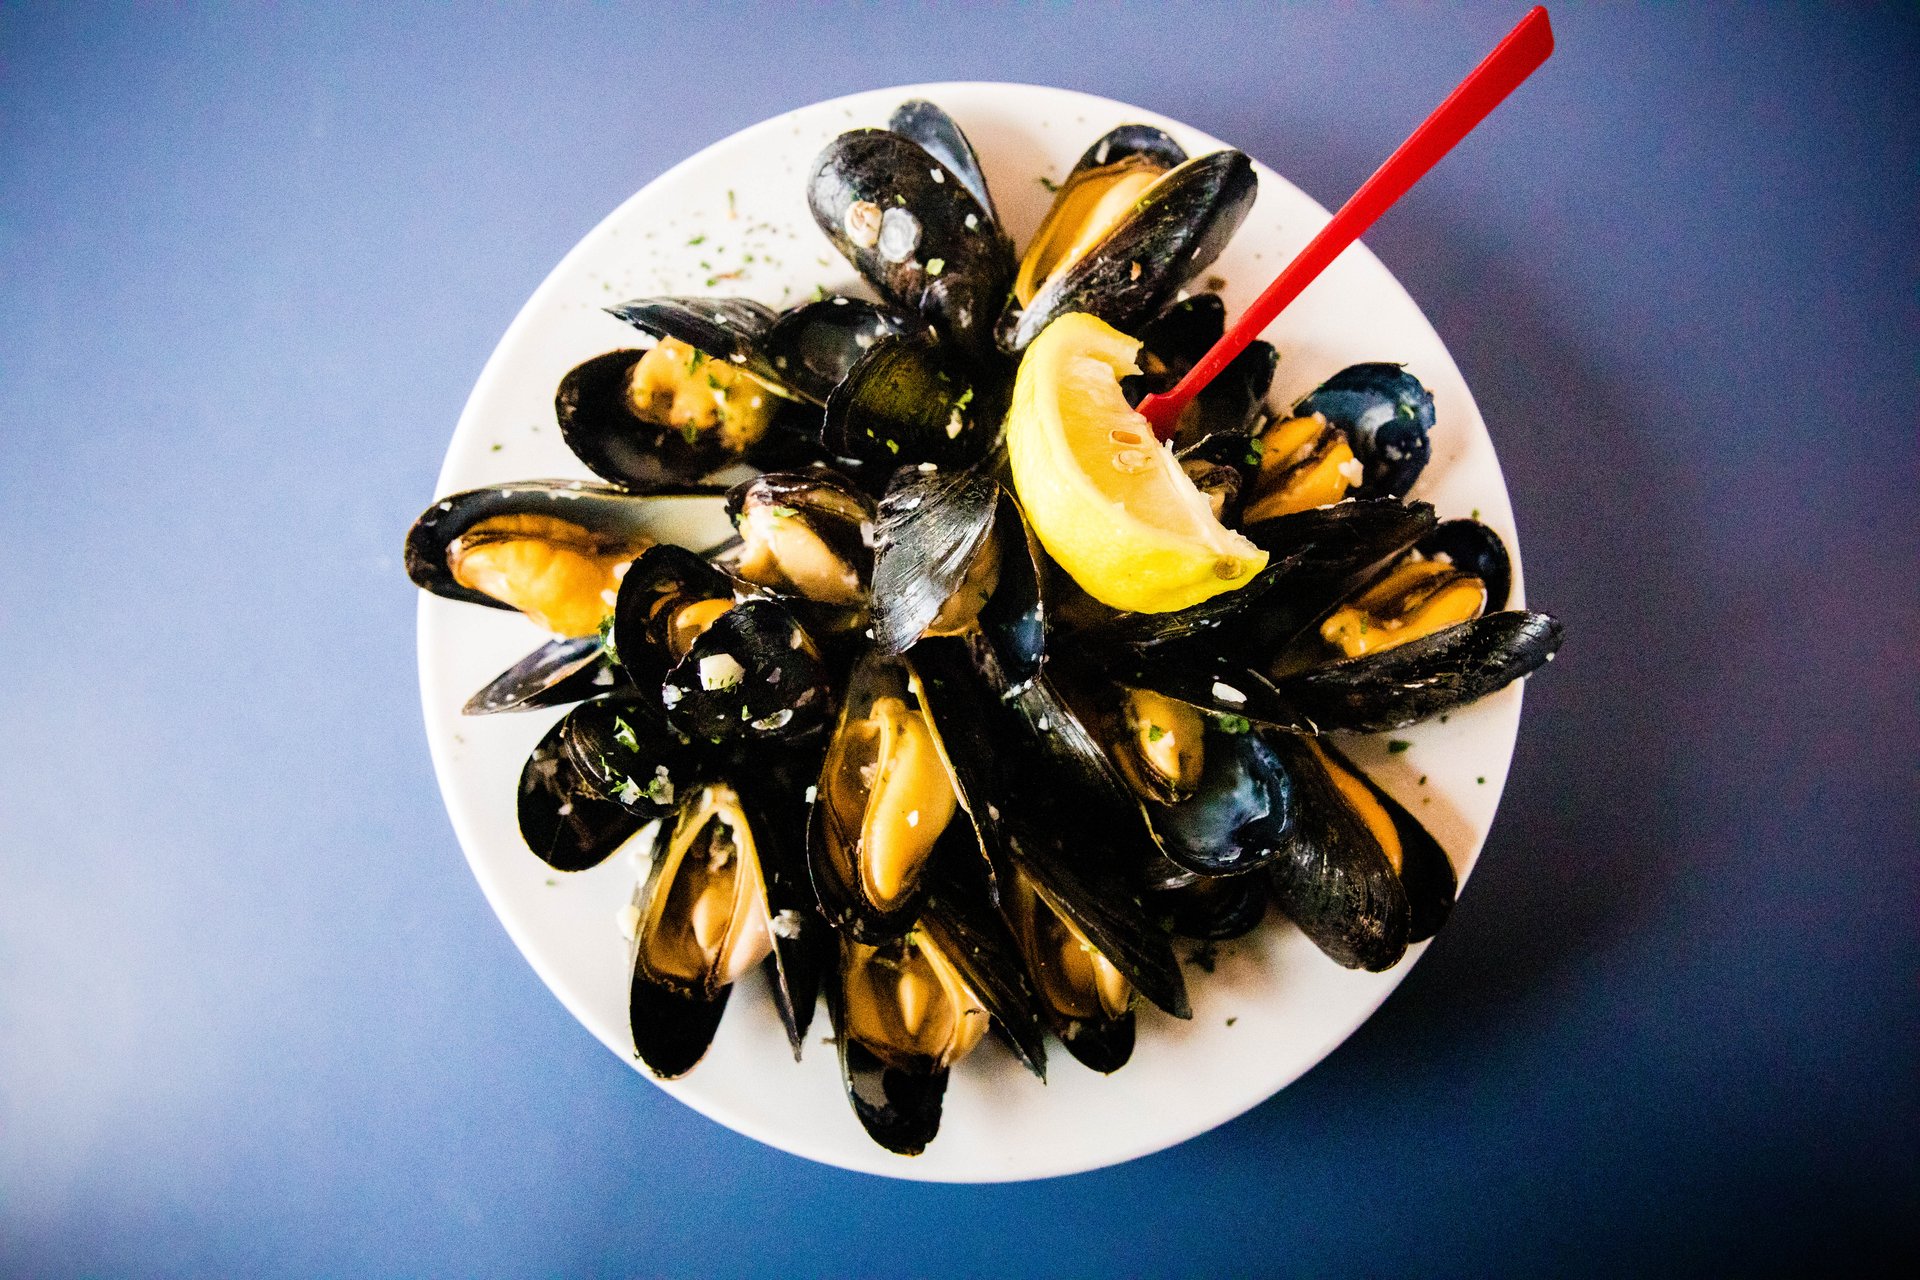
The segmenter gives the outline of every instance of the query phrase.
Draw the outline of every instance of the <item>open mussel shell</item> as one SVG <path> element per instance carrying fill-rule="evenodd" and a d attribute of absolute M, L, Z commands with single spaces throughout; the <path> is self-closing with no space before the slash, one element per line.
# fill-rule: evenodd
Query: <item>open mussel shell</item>
<path fill-rule="evenodd" d="M 740 535 L 741 546 L 727 555 L 725 563 L 734 576 L 758 592 L 785 599 L 807 601 L 833 609 L 859 611 L 866 605 L 872 568 L 876 513 L 873 499 L 825 468 L 802 471 L 765 473 L 734 487 L 727 496 L 727 511 Z"/>
<path fill-rule="evenodd" d="M 999 582 L 999 555 L 992 541 L 1001 492 L 997 482 L 977 469 L 947 470 L 908 467 L 895 472 L 880 500 L 875 535 L 872 629 L 875 646 L 883 653 L 902 654 L 933 629 L 949 635 L 968 627 Z M 954 613 L 948 626 L 936 627 L 937 620 Z"/>
<path fill-rule="evenodd" d="M 463 715 L 483 715 L 567 705 L 610 691 L 618 682 L 618 674 L 608 659 L 601 636 L 559 637 L 534 650 L 475 693 L 462 707 Z"/>
<path fill-rule="evenodd" d="M 515 606 L 459 581 L 449 563 L 449 548 L 468 536 L 503 527 L 528 540 L 552 539 L 558 547 L 575 547 L 596 558 L 630 559 L 655 540 L 676 513 L 666 505 L 696 500 L 686 495 L 637 495 L 605 485 L 574 480 L 530 480 L 454 493 L 436 501 L 411 526 L 405 540 L 404 557 L 408 575 L 416 585 L 442 597 L 510 610 Z"/>
<path fill-rule="evenodd" d="M 1321 730 L 1380 732 L 1407 726 L 1480 699 L 1537 670 L 1554 656 L 1564 636 L 1561 624 L 1549 615 L 1511 610 L 1491 614 L 1449 627 L 1396 647 L 1293 673 L 1273 682 L 1281 697 Z"/>
<path fill-rule="evenodd" d="M 1054 274 L 1024 308 L 1009 311 L 999 326 L 999 345 L 1011 354 L 1022 351 L 1055 317 L 1070 312 L 1087 312 L 1125 332 L 1133 332 L 1155 315 L 1180 287 L 1217 258 L 1254 204 L 1257 182 L 1251 162 L 1243 153 L 1228 150 L 1190 160 L 1161 177 L 1098 243 L 1067 268 Z"/>
<path fill-rule="evenodd" d="M 705 626 L 733 606 L 733 582 L 695 552 L 676 545 L 662 544 L 647 549 L 626 569 L 617 594 L 611 634 L 613 657 L 636 688 L 657 690 L 669 670 L 682 658 Z"/>
<path fill-rule="evenodd" d="M 754 375 L 778 395 L 791 396 L 795 393 L 767 352 L 765 342 L 777 319 L 772 309 L 756 301 L 738 297 L 695 297 L 638 298 L 607 308 L 607 312 L 657 339 L 673 339 L 713 360 L 724 362 Z"/>
<path fill-rule="evenodd" d="M 559 871 L 582 871 L 602 863 L 644 826 L 648 818 L 598 796 L 588 784 L 567 748 L 568 722 L 582 710 L 577 707 L 545 734 L 523 766 L 518 785 L 517 810 L 519 830 L 531 851 L 544 862 Z"/>
<path fill-rule="evenodd" d="M 913 139 L 888 130 L 866 129 L 842 133 L 821 152 L 808 183 L 808 201 L 815 220 L 836 247 L 889 304 L 922 318 L 945 338 L 983 362 L 992 359 L 991 330 L 1012 278 L 1014 262 L 1011 243 L 966 183 Z"/>
<path fill-rule="evenodd" d="M 1443 522 L 1416 544 L 1415 550 L 1429 559 L 1445 559 L 1456 569 L 1479 578 L 1486 590 L 1485 613 L 1497 612 L 1505 606 L 1511 590 L 1512 574 L 1511 561 L 1503 540 L 1489 527 L 1475 519 L 1457 519 Z"/>
<path fill-rule="evenodd" d="M 996 439 L 1012 388 L 1005 370 L 985 369 L 955 361 L 931 334 L 921 332 L 883 337 L 874 342 L 833 391 L 826 404 L 820 440 L 833 455 L 881 468 L 912 464 L 962 468 L 989 453 Z"/>
<path fill-rule="evenodd" d="M 1379 972 L 1397 965 L 1410 942 L 1412 914 L 1407 889 L 1377 836 L 1341 787 L 1313 739 L 1278 737 L 1273 741 L 1295 783 L 1299 800 L 1293 837 L 1284 856 L 1268 868 L 1274 903 L 1328 956 L 1344 967 Z"/>
<path fill-rule="evenodd" d="M 825 919 L 863 942 L 876 943 L 900 936 L 919 916 L 925 881 L 938 860 L 957 858 L 979 862 L 979 847 L 969 819 L 960 806 L 937 729 L 921 700 L 914 675 L 903 660 L 870 651 L 854 666 L 843 701 L 841 716 L 826 750 L 807 827 L 808 870 Z"/>
<path fill-rule="evenodd" d="M 649 694 L 616 694 L 584 704 L 565 717 L 562 743 L 586 791 L 597 799 L 619 804 L 645 821 L 665 817 L 696 778 L 690 740 L 667 721 L 656 697 Z"/>
<path fill-rule="evenodd" d="M 793 856 L 782 849 L 783 831 L 795 814 L 762 810 L 748 791 L 725 782 L 707 782 L 687 788 L 655 846 L 647 877 L 634 898 L 638 916 L 628 1014 L 636 1052 L 654 1074 L 668 1080 L 686 1074 L 704 1055 L 722 1016 L 734 982 L 757 965 L 764 965 L 797 1055 L 814 1002 L 820 970 L 815 954 L 824 939 L 791 908 L 775 904 L 771 870 Z"/>
<path fill-rule="evenodd" d="M 1457 876 L 1449 856 L 1422 823 L 1347 757 L 1326 736 L 1315 740 L 1330 774 L 1339 781 L 1351 807 L 1362 812 L 1371 828 L 1390 828 L 1398 854 L 1389 854 L 1407 894 L 1409 906 L 1409 943 L 1416 943 L 1435 936 L 1451 913 L 1457 894 Z M 1357 792 L 1364 791 L 1366 799 L 1358 799 Z"/>
<path fill-rule="evenodd" d="M 866 351 L 881 337 L 918 331 L 922 327 L 917 319 L 862 299 L 833 295 L 797 306 L 783 313 L 764 337 L 764 348 L 771 364 L 788 386 L 814 403 L 822 406 Z"/>
<path fill-rule="evenodd" d="M 1178 865 L 1203 876 L 1235 875 L 1253 871 L 1282 857 L 1288 845 L 1296 802 L 1292 778 L 1264 732 L 1246 727 L 1228 728 L 1218 719 L 1203 716 L 1199 769 L 1191 791 L 1169 801 L 1150 800 L 1146 808 L 1165 855 Z"/>
<path fill-rule="evenodd" d="M 756 599 L 737 604 L 713 620 L 666 675 L 661 694 L 673 721 L 692 736 L 717 742 L 772 742 L 802 737 L 825 723 L 832 711 L 833 687 L 818 648 L 787 608 L 773 599 Z"/>
<path fill-rule="evenodd" d="M 1437 526 L 1432 506 L 1423 502 L 1403 504 L 1389 499 L 1354 500 L 1250 523 L 1242 532 L 1268 554 L 1273 587 L 1258 609 L 1238 611 L 1220 619 L 1226 626 L 1208 643 L 1214 651 L 1241 655 L 1243 661 L 1266 665 L 1316 622 L 1373 579 Z M 1164 627 L 1179 628 L 1176 614 Z M 1142 624 L 1153 635 L 1150 618 Z M 1215 599 L 1229 600 L 1235 592 Z"/>
<path fill-rule="evenodd" d="M 588 359 L 564 374 L 555 395 L 555 414 L 564 443 L 592 472 L 637 494 L 690 486 L 731 465 L 776 456 L 813 429 L 815 415 L 758 379 L 720 373 L 721 362 L 697 349 L 672 360 L 663 372 L 654 349 L 624 348 Z M 633 390 L 636 377 L 667 379 L 685 388 L 676 394 L 663 383 L 654 390 L 696 407 L 706 423 L 677 425 L 652 404 L 644 410 L 636 405 Z"/>
<path fill-rule="evenodd" d="M 1403 366 L 1387 363 L 1362 363 L 1341 370 L 1294 407 L 1294 416 L 1321 415 L 1343 433 L 1364 469 L 1363 481 L 1351 494 L 1357 498 L 1400 497 L 1407 494 L 1429 461 L 1435 410 L 1432 394 Z"/>
<path fill-rule="evenodd" d="M 970 142 L 953 118 L 937 105 L 925 100 L 909 100 L 896 109 L 889 121 L 888 129 L 916 143 L 963 183 L 991 220 L 997 224 L 997 218 L 984 173 Z"/>

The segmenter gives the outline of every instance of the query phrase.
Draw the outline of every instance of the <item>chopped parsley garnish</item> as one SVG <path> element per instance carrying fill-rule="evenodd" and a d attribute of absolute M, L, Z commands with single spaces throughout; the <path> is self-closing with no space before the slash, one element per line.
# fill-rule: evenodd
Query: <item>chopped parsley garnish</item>
<path fill-rule="evenodd" d="M 1484 776 L 1476 777 L 1476 784 L 1484 785 L 1486 780 Z"/>
<path fill-rule="evenodd" d="M 1251 723 L 1247 717 L 1231 714 L 1225 714 L 1217 717 L 1220 728 L 1225 732 L 1231 734 L 1241 734 L 1249 731 Z"/>
<path fill-rule="evenodd" d="M 694 348 L 689 356 L 688 370 L 690 374 L 697 373 L 708 358 L 706 353 Z"/>
<path fill-rule="evenodd" d="M 1156 724 L 1148 724 L 1147 729 L 1149 742 L 1157 742 L 1166 736 L 1167 730 L 1163 727 Z"/>
<path fill-rule="evenodd" d="M 771 515 L 780 518 L 789 518 L 798 514 L 797 509 L 790 506 L 773 506 L 769 508 Z"/>
<path fill-rule="evenodd" d="M 1043 175 L 1036 179 L 1044 189 L 1051 193 L 1057 193 L 1060 185 Z"/>
<path fill-rule="evenodd" d="M 701 245 L 708 239 L 704 233 L 693 236 L 687 243 L 689 247 Z"/>
<path fill-rule="evenodd" d="M 630 724 L 622 717 L 616 715 L 615 720 L 616 728 L 615 739 L 620 745 L 633 752 L 638 752 L 639 746 L 635 732 Z"/>
<path fill-rule="evenodd" d="M 1406 740 L 1394 739 L 1390 739 L 1388 745 L 1389 753 L 1397 754 L 1401 753 L 1409 749 L 1412 743 Z"/>

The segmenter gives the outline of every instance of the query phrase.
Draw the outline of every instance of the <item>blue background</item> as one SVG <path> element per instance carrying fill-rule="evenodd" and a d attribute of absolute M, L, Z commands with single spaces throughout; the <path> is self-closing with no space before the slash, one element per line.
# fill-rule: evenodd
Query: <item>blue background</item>
<path fill-rule="evenodd" d="M 0 7 L 0 1270 L 30 1274 L 740 1272 L 1494 1273 L 1800 1269 L 1912 1247 L 1920 1199 L 1916 880 L 1916 391 L 1920 389 L 1920 25 L 1911 6 L 1844 12 L 1559 7 L 1557 57 L 1368 238 L 1446 337 L 1494 429 L 1521 518 L 1532 598 L 1568 622 L 1568 649 L 1533 685 L 1506 807 L 1452 926 L 1378 1016 L 1299 1084 L 1222 1130 L 1137 1164 L 1050 1183 L 978 1189 L 913 1186 L 839 1173 L 756 1146 L 676 1105 L 590 1039 L 520 960 L 469 876 L 438 800 L 420 727 L 401 533 L 427 500 L 455 415 L 507 320 L 562 252 L 628 193 L 707 142 L 789 107 L 861 88 L 953 77 L 1053 82 L 1133 101 L 1233 140 L 1334 205 L 1522 12 L 1501 4 L 1448 8 L 656 9 Z"/>

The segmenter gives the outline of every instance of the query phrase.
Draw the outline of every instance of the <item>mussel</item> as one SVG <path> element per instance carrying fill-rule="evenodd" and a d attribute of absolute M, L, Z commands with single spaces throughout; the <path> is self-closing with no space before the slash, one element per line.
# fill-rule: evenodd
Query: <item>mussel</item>
<path fill-rule="evenodd" d="M 862 129 L 840 134 L 818 156 L 806 191 L 814 219 L 835 246 L 889 304 L 915 315 L 976 362 L 992 359 L 991 329 L 1014 272 L 1012 246 L 983 202 L 964 179 L 913 138 L 890 130 Z M 937 131 L 958 139 L 959 129 L 947 120 Z M 928 137 L 928 129 L 915 127 L 916 136 Z M 923 125 L 931 116 L 921 111 L 918 118 Z"/>
<path fill-rule="evenodd" d="M 765 335 L 764 348 L 771 364 L 785 384 L 814 403 L 822 405 L 868 349 L 883 337 L 914 332 L 922 328 L 917 319 L 895 310 L 860 299 L 831 295 L 802 304 L 782 314 Z"/>
<path fill-rule="evenodd" d="M 678 662 L 666 674 L 660 693 L 670 719 L 690 735 L 718 743 L 749 741 L 769 742 L 802 737 L 822 725 L 832 713 L 833 686 L 819 648 L 788 609 L 773 599 L 755 599 L 736 604 L 716 616 L 694 639 Z"/>
<path fill-rule="evenodd" d="M 736 578 L 767 594 L 815 602 L 837 609 L 859 611 L 866 605 L 876 516 L 873 500 L 833 473 L 820 469 L 801 472 L 764 473 L 735 487 L 728 495 L 727 508 L 742 542 L 724 561 Z"/>
<path fill-rule="evenodd" d="M 636 1052 L 655 1075 L 668 1080 L 686 1074 L 704 1055 L 725 1009 L 733 982 L 765 962 L 796 1050 L 805 1024 L 795 1025 L 795 1015 L 811 1013 L 819 968 L 804 952 L 817 944 L 799 915 L 770 901 L 766 861 L 779 857 L 782 819 L 753 813 L 737 787 L 714 781 L 691 789 L 681 800 L 635 900 L 634 951 L 629 1011 Z"/>
<path fill-rule="evenodd" d="M 1245 517 L 1250 523 L 1337 502 L 1348 496 L 1359 498 L 1404 497 L 1418 478 L 1431 454 L 1430 433 L 1435 423 L 1434 399 L 1418 379 L 1399 365 L 1367 362 L 1340 371 L 1296 405 L 1290 415 L 1266 428 L 1258 440 L 1259 470 L 1246 501 Z"/>
<path fill-rule="evenodd" d="M 949 1070 L 995 1028 L 1028 1069 L 1044 1079 L 1045 1055 L 1031 989 L 1004 924 L 984 898 L 977 879 L 943 875 L 914 928 L 889 942 L 867 943 L 842 934 L 839 978 L 828 990 L 846 1092 L 859 1122 L 881 1146 L 902 1155 L 918 1155 L 937 1134 Z"/>
<path fill-rule="evenodd" d="M 828 922 L 869 943 L 896 937 L 918 916 L 924 875 L 950 825 L 961 830 L 960 855 L 979 858 L 968 819 L 958 813 L 958 800 L 938 732 L 920 698 L 917 680 L 905 661 L 872 651 L 855 666 L 848 685 L 839 722 L 827 749 L 808 826 L 808 858 L 813 884 Z"/>
<path fill-rule="evenodd" d="M 588 701 L 570 711 L 543 737 L 521 769 L 517 810 L 521 834 L 534 854 L 559 871 L 580 871 L 600 864 L 647 823 L 671 811 L 678 789 L 686 783 L 692 743 L 665 721 L 655 698 L 613 695 Z"/>
<path fill-rule="evenodd" d="M 1087 312 L 1124 331 L 1134 331 L 1161 310 L 1179 288 L 1216 259 L 1253 205 L 1258 184 L 1250 159 L 1232 149 L 1189 160 L 1165 134 L 1140 126 L 1127 126 L 1097 141 L 1070 172 L 1024 259 L 997 336 L 1003 350 L 1019 353 L 1055 318 L 1068 312 Z"/>
<path fill-rule="evenodd" d="M 1269 869 L 1275 904 L 1325 953 L 1345 967 L 1380 971 L 1396 965 L 1410 943 L 1428 938 L 1443 924 L 1455 897 L 1455 874 L 1445 852 L 1419 822 L 1325 740 L 1299 737 L 1276 741 L 1302 797 L 1296 837 L 1284 857 Z"/>

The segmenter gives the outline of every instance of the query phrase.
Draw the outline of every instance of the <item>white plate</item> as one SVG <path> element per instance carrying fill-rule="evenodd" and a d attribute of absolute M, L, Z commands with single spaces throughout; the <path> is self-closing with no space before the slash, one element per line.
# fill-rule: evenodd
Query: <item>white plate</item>
<path fill-rule="evenodd" d="M 1132 1063 L 1106 1078 L 1056 1051 L 1044 1086 L 990 1043 L 955 1069 L 940 1135 L 920 1158 L 895 1157 L 869 1140 L 844 1100 L 822 1008 L 803 1062 L 796 1065 L 757 973 L 737 991 L 710 1054 L 685 1080 L 660 1086 L 705 1115 L 763 1142 L 827 1164 L 915 1180 L 994 1181 L 1054 1176 L 1125 1161 L 1183 1141 L 1240 1114 L 1299 1077 L 1356 1029 L 1407 973 L 1423 946 L 1387 974 L 1352 973 L 1331 963 L 1290 926 L 1271 918 L 1252 938 L 1223 947 L 1213 973 L 1187 968 L 1195 1016 L 1186 1023 L 1143 1009 Z M 842 129 L 883 125 L 900 101 L 924 96 L 947 108 L 973 139 L 1007 230 L 1023 246 L 1049 202 L 1042 178 L 1061 179 L 1090 141 L 1123 122 L 1156 124 L 1197 155 L 1228 145 L 1177 122 L 1117 102 L 1055 88 L 960 82 L 872 91 L 803 108 L 745 130 L 684 161 L 628 200 L 569 253 L 521 310 L 484 369 L 453 435 L 437 492 L 537 477 L 589 477 L 559 440 L 551 403 L 559 378 L 580 360 L 635 341 L 635 332 L 600 309 L 628 297 L 734 291 L 779 307 L 826 288 L 859 292 L 857 277 L 810 221 L 802 184 L 819 149 Z M 575 876 L 552 872 L 526 849 L 515 826 L 515 784 L 524 758 L 560 712 L 462 718 L 466 697 L 545 638 L 521 616 L 421 595 L 418 653 L 427 728 L 445 804 L 477 878 L 513 940 L 566 1007 L 613 1052 L 634 1063 L 626 1020 L 627 948 L 616 921 L 633 888 L 635 864 L 624 855 Z M 1272 400 L 1284 406 L 1350 362 L 1403 361 L 1435 394 L 1438 418 L 1432 462 L 1415 491 L 1449 517 L 1477 513 L 1515 549 L 1514 604 L 1523 598 L 1509 502 L 1489 436 L 1457 368 L 1414 302 L 1370 252 L 1353 247 L 1267 332 L 1282 354 Z M 1522 705 L 1517 685 L 1449 718 L 1398 733 L 1412 747 L 1392 754 L 1384 738 L 1353 742 L 1351 754 L 1432 829 L 1465 877 L 1486 835 L 1505 779 Z M 1223 258 L 1209 271 L 1234 314 L 1328 218 L 1321 206 L 1262 166 L 1258 202 Z M 690 529 L 694 546 L 714 540 Z"/>

